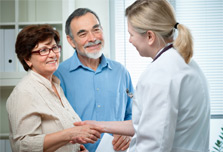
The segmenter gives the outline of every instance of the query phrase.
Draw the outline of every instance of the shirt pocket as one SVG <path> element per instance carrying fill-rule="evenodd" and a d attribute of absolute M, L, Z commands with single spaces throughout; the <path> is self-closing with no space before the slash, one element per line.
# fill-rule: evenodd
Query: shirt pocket
<path fill-rule="evenodd" d="M 104 102 L 107 102 L 103 105 L 105 105 L 106 113 L 109 112 L 111 115 L 111 121 L 120 121 L 124 120 L 126 111 L 127 103 L 127 96 L 126 91 L 122 90 L 108 90 L 103 93 L 104 95 Z"/>

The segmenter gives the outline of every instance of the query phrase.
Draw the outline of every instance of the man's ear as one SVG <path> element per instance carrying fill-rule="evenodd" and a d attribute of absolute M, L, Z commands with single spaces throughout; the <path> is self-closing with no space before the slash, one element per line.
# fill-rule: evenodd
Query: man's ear
<path fill-rule="evenodd" d="M 151 45 L 155 42 L 156 37 L 155 33 L 149 30 L 146 32 L 146 33 L 148 44 Z"/>
<path fill-rule="evenodd" d="M 68 35 L 66 37 L 69 44 L 74 48 L 76 47 L 74 43 L 72 38 Z"/>

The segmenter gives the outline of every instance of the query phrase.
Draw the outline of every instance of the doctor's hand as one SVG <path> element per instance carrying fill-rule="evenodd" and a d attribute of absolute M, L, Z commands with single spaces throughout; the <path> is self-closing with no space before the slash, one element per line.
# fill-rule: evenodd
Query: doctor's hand
<path fill-rule="evenodd" d="M 114 150 L 119 151 L 121 150 L 122 151 L 126 150 L 129 146 L 131 141 L 131 137 L 129 136 L 114 135 L 116 134 L 113 135 L 114 138 L 112 142 Z"/>
<path fill-rule="evenodd" d="M 83 121 L 75 122 L 73 123 L 75 126 L 79 126 L 90 125 L 101 129 L 96 130 L 99 131 L 100 133 L 104 133 L 107 131 L 103 128 L 102 124 L 101 126 L 99 121 L 90 120 L 87 120 Z"/>

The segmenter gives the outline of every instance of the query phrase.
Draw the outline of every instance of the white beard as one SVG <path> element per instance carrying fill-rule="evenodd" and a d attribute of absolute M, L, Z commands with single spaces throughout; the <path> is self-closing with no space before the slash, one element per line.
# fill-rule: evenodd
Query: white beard
<path fill-rule="evenodd" d="M 85 52 L 87 53 L 85 53 L 88 58 L 96 59 L 100 58 L 103 52 L 103 47 L 99 52 L 91 53 Z"/>
<path fill-rule="evenodd" d="M 76 49 L 79 54 L 86 57 L 93 59 L 97 59 L 100 58 L 103 52 L 104 46 L 102 46 L 102 48 L 97 52 L 90 53 L 86 51 L 86 48 L 89 46 L 96 45 L 103 42 L 99 41 L 101 40 L 97 40 L 94 42 L 90 42 L 86 44 L 85 44 L 84 48 L 84 52 L 82 52 Z"/>
<path fill-rule="evenodd" d="M 85 52 L 82 52 L 76 49 L 76 50 L 80 55 L 85 56 L 92 59 L 96 59 L 100 58 L 103 52 L 104 48 L 101 48 L 98 52 L 90 53 L 85 50 L 83 51 Z"/>

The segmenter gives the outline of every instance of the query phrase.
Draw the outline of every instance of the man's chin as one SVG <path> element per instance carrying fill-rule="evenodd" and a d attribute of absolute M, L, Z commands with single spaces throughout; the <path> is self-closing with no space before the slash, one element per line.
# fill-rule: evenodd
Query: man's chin
<path fill-rule="evenodd" d="M 102 51 L 101 51 L 97 53 L 90 53 L 86 54 L 87 57 L 93 59 L 97 59 L 101 57 L 102 53 Z"/>
<path fill-rule="evenodd" d="M 99 50 L 101 51 L 95 52 L 87 52 L 85 49 L 84 53 L 80 51 L 76 50 L 81 56 L 83 56 L 93 59 L 97 59 L 101 57 L 103 53 L 103 49 Z"/>

